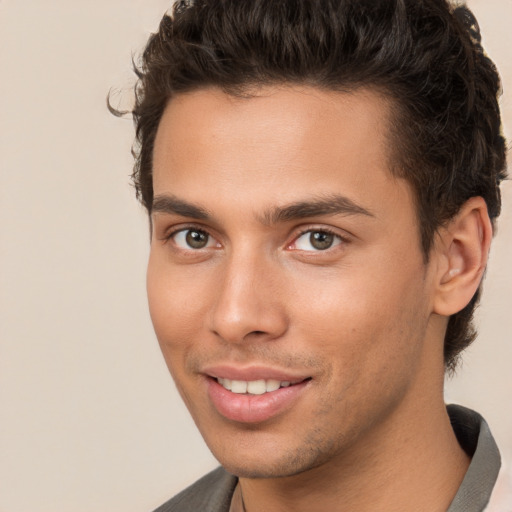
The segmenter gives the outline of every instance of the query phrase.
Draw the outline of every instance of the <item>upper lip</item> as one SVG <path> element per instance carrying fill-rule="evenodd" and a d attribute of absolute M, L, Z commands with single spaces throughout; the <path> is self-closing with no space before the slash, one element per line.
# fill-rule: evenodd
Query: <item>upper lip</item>
<path fill-rule="evenodd" d="M 218 365 L 205 368 L 202 373 L 214 378 L 223 378 L 233 380 L 249 381 L 262 380 L 276 380 L 281 382 L 286 381 L 293 383 L 298 383 L 310 377 L 308 374 L 301 374 L 280 369 L 262 366 L 258 366 L 238 367 L 230 365 Z"/>

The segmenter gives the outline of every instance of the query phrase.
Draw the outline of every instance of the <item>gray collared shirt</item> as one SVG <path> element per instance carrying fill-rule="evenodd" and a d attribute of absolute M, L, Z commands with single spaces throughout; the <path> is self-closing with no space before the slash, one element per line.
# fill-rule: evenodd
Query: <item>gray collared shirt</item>
<path fill-rule="evenodd" d="M 485 420 L 477 413 L 469 409 L 455 405 L 448 405 L 448 411 L 452 425 L 460 445 L 472 458 L 468 470 L 458 491 L 447 512 L 483 512 L 488 503 L 498 476 L 501 464 L 500 453 L 488 426 Z"/>
<path fill-rule="evenodd" d="M 499 451 L 487 424 L 479 414 L 461 406 L 455 405 L 448 405 L 448 411 L 453 429 L 461 446 L 472 458 L 469 468 L 447 512 L 484 512 L 488 503 L 497 479 L 501 464 Z M 222 468 L 218 468 L 205 476 L 154 511 L 155 512 L 229 512 L 237 483 L 237 478 L 229 474 Z"/>

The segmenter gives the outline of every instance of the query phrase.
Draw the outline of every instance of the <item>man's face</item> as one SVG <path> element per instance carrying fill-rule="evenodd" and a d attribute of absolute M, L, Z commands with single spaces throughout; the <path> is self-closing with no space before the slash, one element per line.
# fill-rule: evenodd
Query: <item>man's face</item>
<path fill-rule="evenodd" d="M 442 349 L 431 342 L 432 270 L 424 264 L 411 189 L 403 180 L 393 178 L 389 172 L 388 103 L 378 95 L 365 90 L 349 94 L 294 87 L 268 88 L 249 98 L 235 98 L 213 88 L 180 95 L 168 104 L 159 127 L 154 152 L 154 182 L 155 202 L 148 282 L 150 311 L 160 346 L 178 389 L 211 451 L 228 470 L 240 476 L 264 477 L 292 475 L 317 466 L 328 465 L 373 444 L 404 421 L 424 395 L 433 360 L 442 369 Z"/>

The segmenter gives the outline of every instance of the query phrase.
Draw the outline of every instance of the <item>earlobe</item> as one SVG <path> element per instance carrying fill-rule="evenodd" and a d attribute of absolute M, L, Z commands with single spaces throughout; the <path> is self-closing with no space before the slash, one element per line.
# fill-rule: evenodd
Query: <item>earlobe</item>
<path fill-rule="evenodd" d="M 453 315 L 464 308 L 469 302 L 479 287 L 486 266 L 492 235 L 492 228 L 485 201 L 480 197 L 475 197 L 468 200 L 448 225 L 440 230 L 438 243 L 436 247 L 437 257 L 443 263 L 438 266 L 438 281 L 434 305 L 434 312 L 440 315 L 447 316 Z"/>

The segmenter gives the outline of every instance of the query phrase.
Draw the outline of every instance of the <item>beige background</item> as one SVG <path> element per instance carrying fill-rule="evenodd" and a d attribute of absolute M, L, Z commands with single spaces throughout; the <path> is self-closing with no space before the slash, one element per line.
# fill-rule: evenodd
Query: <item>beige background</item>
<path fill-rule="evenodd" d="M 130 69 L 131 53 L 139 50 L 169 4 L 163 0 L 24 0 L 0 0 L 0 512 L 137 512 L 150 510 L 215 464 L 180 401 L 161 358 L 148 317 L 144 281 L 148 244 L 147 221 L 127 182 L 132 162 L 129 152 L 133 134 L 131 121 L 112 118 L 105 109 L 105 97 L 109 87 L 127 87 L 134 81 Z M 448 399 L 474 407 L 488 418 L 509 465 L 512 460 L 512 304 L 512 188 L 509 182 L 504 188 L 505 208 L 490 262 L 483 305 L 479 311 L 480 339 L 467 354 L 463 368 L 447 389 Z M 469 0 L 482 25 L 485 44 L 501 70 L 506 93 L 502 102 L 509 139 L 512 126 L 511 0 Z"/>

